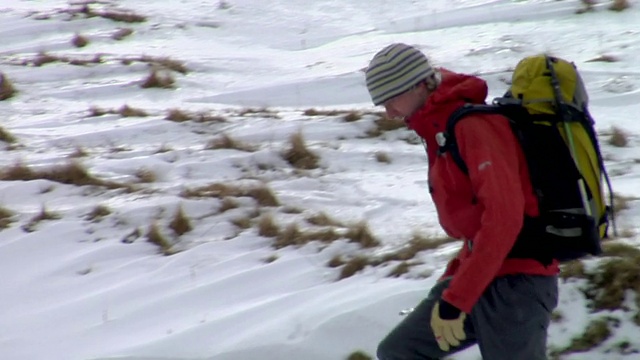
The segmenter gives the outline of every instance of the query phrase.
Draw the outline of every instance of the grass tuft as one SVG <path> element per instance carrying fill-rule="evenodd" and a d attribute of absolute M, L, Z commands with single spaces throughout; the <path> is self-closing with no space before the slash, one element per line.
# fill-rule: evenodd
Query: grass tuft
<path fill-rule="evenodd" d="M 54 220 L 62 218 L 59 214 L 50 211 L 43 205 L 39 213 L 29 220 L 30 221 L 21 227 L 26 232 L 31 232 L 35 231 L 38 224 L 43 221 L 48 220 Z"/>
<path fill-rule="evenodd" d="M 133 108 L 125 104 L 118 111 L 119 114 L 123 117 L 145 117 L 149 115 L 144 110 Z"/>
<path fill-rule="evenodd" d="M 613 0 L 611 5 L 607 8 L 611 11 L 621 12 L 627 9 L 631 6 L 628 1 L 629 0 Z"/>
<path fill-rule="evenodd" d="M 174 88 L 175 79 L 171 75 L 170 73 L 161 73 L 157 70 L 153 69 L 150 73 L 142 82 L 140 86 L 143 88 L 155 88 L 170 89 Z"/>
<path fill-rule="evenodd" d="M 600 345 L 611 336 L 611 331 L 608 319 L 604 318 L 592 320 L 587 326 L 584 332 L 580 336 L 573 338 L 570 345 L 566 348 L 560 351 L 560 354 L 565 354 L 588 351 Z"/>
<path fill-rule="evenodd" d="M 293 134 L 290 138 L 290 148 L 283 154 L 283 158 L 294 167 L 298 169 L 313 169 L 318 168 L 319 157 L 308 149 L 302 134 L 300 132 Z"/>
<path fill-rule="evenodd" d="M 603 62 L 612 63 L 620 61 L 621 60 L 617 57 L 616 56 L 603 54 L 599 56 L 585 61 L 586 62 Z"/>
<path fill-rule="evenodd" d="M 361 222 L 354 224 L 349 227 L 345 236 L 347 238 L 352 242 L 357 243 L 366 248 L 374 247 L 380 245 L 380 242 L 374 237 L 369 228 L 366 222 L 362 221 Z"/>
<path fill-rule="evenodd" d="M 113 34 L 112 32 L 111 38 L 118 41 L 122 40 L 127 37 L 133 34 L 134 30 L 130 28 L 118 28 Z"/>
<path fill-rule="evenodd" d="M 17 92 L 11 81 L 4 74 L 0 72 L 0 101 L 5 100 L 11 98 L 16 95 Z"/>
<path fill-rule="evenodd" d="M 258 223 L 258 235 L 265 237 L 274 237 L 278 236 L 280 232 L 280 228 L 276 223 L 273 216 L 270 214 L 264 214 L 260 219 Z"/>
<path fill-rule="evenodd" d="M 13 144 L 17 142 L 17 140 L 13 134 L 12 134 L 2 127 L 0 127 L 0 141 L 2 141 L 6 143 Z"/>
<path fill-rule="evenodd" d="M 147 241 L 153 244 L 158 246 L 161 253 L 165 255 L 171 255 L 175 253 L 172 249 L 173 245 L 171 241 L 166 237 L 162 233 L 157 223 L 152 223 L 149 227 L 146 236 Z"/>
<path fill-rule="evenodd" d="M 179 109 L 169 109 L 165 118 L 167 120 L 175 122 L 184 122 L 188 121 L 192 119 L 192 115 L 189 114 Z"/>
<path fill-rule="evenodd" d="M 256 151 L 256 147 L 247 144 L 232 138 L 226 134 L 222 134 L 219 136 L 209 141 L 205 146 L 205 150 L 226 149 L 233 149 L 241 151 L 250 152 Z"/>
<path fill-rule="evenodd" d="M 90 43 L 89 42 L 88 38 L 84 36 L 79 34 L 75 34 L 71 41 L 72 45 L 76 47 L 81 48 L 86 46 Z"/>
<path fill-rule="evenodd" d="M 391 163 L 391 160 L 390 156 L 386 153 L 381 151 L 377 151 L 375 154 L 375 158 L 377 162 L 389 164 Z"/>
<path fill-rule="evenodd" d="M 169 224 L 169 228 L 173 230 L 176 235 L 180 236 L 194 229 L 190 220 L 187 216 L 182 206 L 178 206 L 177 210 L 173 217 L 172 221 Z"/>
<path fill-rule="evenodd" d="M 342 267 L 339 275 L 338 280 L 341 280 L 352 276 L 366 268 L 367 265 L 369 265 L 369 261 L 367 257 L 360 255 L 358 255 L 347 261 Z"/>
<path fill-rule="evenodd" d="M 38 171 L 33 170 L 29 167 L 20 162 L 14 164 L 5 169 L 0 170 L 0 180 L 17 181 L 27 181 L 39 179 L 44 179 L 55 182 L 79 186 L 91 185 L 106 187 L 110 189 L 121 188 L 130 188 L 130 186 L 123 184 L 101 180 L 93 176 L 78 162 L 73 161 L 66 164 Z"/>
<path fill-rule="evenodd" d="M 348 360 L 373 360 L 373 358 L 363 351 L 358 350 L 348 355 L 349 356 L 345 359 Z"/>
<path fill-rule="evenodd" d="M 320 226 L 339 226 L 339 227 L 343 226 L 340 222 L 332 218 L 325 213 L 321 212 L 307 217 L 304 219 L 309 223 L 313 225 Z"/>
<path fill-rule="evenodd" d="M 85 217 L 85 219 L 89 221 L 95 222 L 99 222 L 105 217 L 111 214 L 112 213 L 110 209 L 106 206 L 104 205 L 96 205 Z"/>
<path fill-rule="evenodd" d="M 141 184 L 142 183 L 152 183 L 156 181 L 157 179 L 157 175 L 151 170 L 147 168 L 143 167 L 142 167 L 135 172 L 135 176 Z"/>
<path fill-rule="evenodd" d="M 609 145 L 616 147 L 625 147 L 627 146 L 629 142 L 627 133 L 621 129 L 613 125 L 612 130 L 612 134 L 608 141 Z"/>
<path fill-rule="evenodd" d="M 252 198 L 257 202 L 259 206 L 278 206 L 279 202 L 277 198 L 273 193 L 269 187 L 262 183 L 260 185 L 251 187 L 247 186 L 231 185 L 220 183 L 214 183 L 209 185 L 197 188 L 187 189 L 182 192 L 181 196 L 186 198 L 199 197 L 215 197 L 223 199 L 227 197 L 248 197 Z"/>
<path fill-rule="evenodd" d="M 5 229 L 7 228 L 15 221 L 13 217 L 14 217 L 14 212 L 2 206 L 0 206 L 0 229 Z"/>

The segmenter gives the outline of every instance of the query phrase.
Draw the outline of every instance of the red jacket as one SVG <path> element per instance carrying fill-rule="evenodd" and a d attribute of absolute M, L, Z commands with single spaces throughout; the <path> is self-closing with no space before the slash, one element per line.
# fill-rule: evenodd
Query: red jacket
<path fill-rule="evenodd" d="M 470 114 L 456 125 L 455 133 L 460 153 L 470 172 L 466 175 L 452 159 L 449 153 L 439 154 L 436 134 L 445 130 L 447 119 L 454 110 L 466 103 L 484 103 L 487 96 L 487 84 L 477 77 L 453 73 L 442 69 L 442 83 L 428 99 L 423 107 L 407 120 L 408 126 L 419 134 L 426 142 L 429 161 L 429 190 L 437 211 L 441 226 L 452 237 L 472 242 L 471 251 L 466 243 L 455 258 L 449 262 L 443 277 L 453 276 L 449 287 L 443 294 L 443 299 L 465 312 L 469 313 L 490 282 L 498 276 L 519 273 L 545 275 L 554 275 L 558 273 L 557 261 L 546 267 L 537 261 L 528 259 L 506 259 L 523 224 L 524 215 L 538 216 L 537 200 L 532 189 L 524 156 L 506 118 L 492 114 Z"/>

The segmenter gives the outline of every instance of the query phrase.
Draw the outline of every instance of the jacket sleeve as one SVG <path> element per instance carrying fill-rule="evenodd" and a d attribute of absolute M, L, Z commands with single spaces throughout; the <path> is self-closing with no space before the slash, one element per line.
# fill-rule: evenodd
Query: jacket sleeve
<path fill-rule="evenodd" d="M 473 246 L 468 256 L 462 261 L 448 288 L 443 294 L 443 299 L 468 314 L 479 298 L 498 272 L 512 247 L 523 224 L 525 203 L 523 188 L 519 172 L 519 145 L 506 119 L 498 115 L 470 116 L 457 124 L 455 130 L 460 154 L 467 165 L 472 186 L 477 202 L 476 206 L 482 206 L 480 227 L 472 240 Z"/>

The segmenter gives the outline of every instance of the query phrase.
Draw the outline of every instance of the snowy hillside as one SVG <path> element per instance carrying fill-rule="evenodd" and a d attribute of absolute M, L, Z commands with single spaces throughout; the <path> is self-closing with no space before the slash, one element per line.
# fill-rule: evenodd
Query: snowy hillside
<path fill-rule="evenodd" d="M 492 97 L 503 94 L 512 68 L 522 56 L 546 52 L 575 61 L 584 76 L 616 196 L 618 237 L 607 244 L 607 256 L 565 266 L 559 304 L 550 332 L 550 352 L 555 358 L 597 360 L 640 359 L 640 239 L 637 226 L 640 222 L 640 64 L 640 2 L 623 12 L 608 11 L 604 0 L 591 11 L 577 15 L 581 2 L 565 0 L 347 0 L 242 0 L 202 1 L 103 0 L 91 2 L 4 0 L 0 3 L 0 72 L 3 76 L 0 106 L 0 218 L 0 358 L 8 360 L 364 360 L 375 357 L 376 344 L 401 318 L 398 312 L 422 300 L 459 246 L 442 233 L 426 188 L 427 159 L 417 135 L 387 120 L 370 104 L 362 71 L 375 52 L 393 41 L 417 45 L 439 65 L 487 79 Z M 450 359 L 477 360 L 481 355 L 474 347 Z"/>

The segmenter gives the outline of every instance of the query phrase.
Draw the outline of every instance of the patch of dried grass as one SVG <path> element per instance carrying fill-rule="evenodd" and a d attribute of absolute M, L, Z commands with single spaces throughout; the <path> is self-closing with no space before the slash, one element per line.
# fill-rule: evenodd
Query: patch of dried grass
<path fill-rule="evenodd" d="M 175 109 L 171 109 L 167 110 L 167 114 L 165 118 L 167 120 L 180 123 L 192 120 L 192 115 L 186 112 L 179 109 L 173 108 Z"/>
<path fill-rule="evenodd" d="M 2 141 L 9 144 L 15 144 L 17 141 L 16 137 L 4 128 L 0 126 L 0 141 Z"/>
<path fill-rule="evenodd" d="M 278 236 L 280 232 L 280 228 L 271 214 L 264 214 L 258 222 L 258 235 L 265 237 L 274 237 Z"/>
<path fill-rule="evenodd" d="M 345 235 L 345 237 L 351 241 L 359 244 L 365 248 L 369 248 L 374 247 L 380 245 L 379 241 L 371 232 L 368 225 L 364 220 L 360 222 L 356 223 L 349 226 Z"/>
<path fill-rule="evenodd" d="M 32 232 L 36 230 L 37 225 L 43 221 L 48 220 L 54 220 L 62 218 L 59 214 L 50 211 L 43 205 L 41 208 L 40 212 L 30 219 L 27 223 L 22 226 L 22 229 L 26 232 Z"/>
<path fill-rule="evenodd" d="M 0 101 L 5 100 L 11 98 L 17 94 L 17 92 L 11 81 L 7 78 L 7 76 L 0 72 Z"/>
<path fill-rule="evenodd" d="M 256 186 L 243 186 L 220 183 L 216 183 L 195 188 L 186 189 L 182 191 L 181 196 L 186 198 L 199 197 L 214 197 L 223 199 L 229 197 L 248 197 L 252 198 L 257 202 L 259 206 L 276 206 L 280 205 L 278 200 L 270 188 L 263 184 Z"/>
<path fill-rule="evenodd" d="M 619 128 L 620 127 L 613 126 L 612 129 L 612 133 L 608 141 L 609 145 L 616 147 L 625 147 L 627 146 L 629 142 L 628 138 L 629 136 L 627 132 Z"/>
<path fill-rule="evenodd" d="M 103 205 L 96 205 L 85 217 L 85 219 L 89 221 L 95 222 L 99 222 L 105 217 L 111 214 L 112 212 L 107 206 Z"/>
<path fill-rule="evenodd" d="M 169 224 L 169 228 L 178 236 L 180 236 L 194 229 L 192 225 L 190 220 L 187 216 L 182 206 L 178 206 L 173 218 Z"/>
<path fill-rule="evenodd" d="M 171 74 L 167 72 L 161 72 L 154 69 L 150 73 L 147 77 L 143 79 L 140 85 L 143 88 L 155 88 L 170 89 L 174 88 L 175 80 Z"/>
<path fill-rule="evenodd" d="M 588 62 L 606 62 L 611 63 L 620 61 L 620 60 L 617 56 L 604 54 L 597 57 L 587 60 L 585 61 Z"/>
<path fill-rule="evenodd" d="M 76 47 L 81 48 L 86 46 L 90 43 L 89 42 L 88 38 L 84 36 L 79 34 L 75 34 L 71 41 L 72 45 Z"/>
<path fill-rule="evenodd" d="M 0 206 L 0 229 L 6 229 L 14 222 L 15 222 L 14 216 L 14 212 L 8 209 L 3 206 Z"/>
<path fill-rule="evenodd" d="M 289 149 L 284 152 L 283 159 L 285 160 L 294 167 L 298 169 L 303 169 L 307 170 L 311 169 L 315 169 L 319 167 L 319 156 L 308 149 L 302 133 L 299 132 L 292 135 L 289 140 L 290 144 Z"/>
<path fill-rule="evenodd" d="M 123 188 L 131 189 L 129 185 L 102 180 L 91 175 L 86 168 L 77 162 L 73 161 L 68 163 L 41 170 L 35 171 L 29 167 L 20 162 L 15 163 L 8 167 L 0 170 L 0 180 L 15 181 L 27 181 L 39 179 L 44 179 L 59 183 L 80 186 L 90 185 L 106 187 L 110 189 Z"/>
<path fill-rule="evenodd" d="M 111 38 L 115 40 L 122 40 L 127 37 L 133 34 L 134 30 L 131 28 L 118 28 L 113 34 L 112 32 Z"/>
<path fill-rule="evenodd" d="M 253 152 L 257 150 L 257 147 L 242 142 L 233 138 L 228 135 L 223 133 L 217 137 L 209 141 L 205 146 L 205 150 L 228 149 L 233 149 L 248 152 Z"/>
<path fill-rule="evenodd" d="M 148 242 L 158 246 L 160 253 L 164 255 L 172 255 L 176 253 L 173 249 L 173 242 L 162 233 L 158 224 L 154 222 L 149 227 L 145 236 Z"/>
<path fill-rule="evenodd" d="M 120 109 L 118 109 L 117 113 L 121 115 L 123 117 L 144 117 L 148 116 L 148 113 L 141 109 L 133 108 L 128 105 L 124 104 Z"/>

